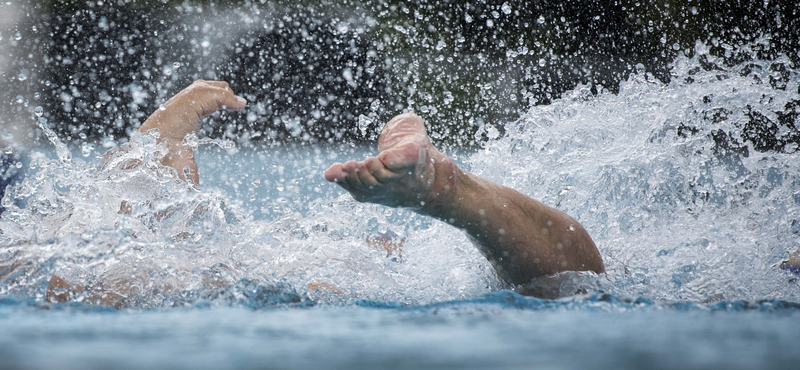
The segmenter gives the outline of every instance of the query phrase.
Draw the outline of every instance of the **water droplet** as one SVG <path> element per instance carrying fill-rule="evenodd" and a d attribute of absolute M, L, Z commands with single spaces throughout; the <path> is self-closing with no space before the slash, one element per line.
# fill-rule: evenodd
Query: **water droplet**
<path fill-rule="evenodd" d="M 436 50 L 439 51 L 446 47 L 446 42 L 439 40 L 436 46 Z"/>
<path fill-rule="evenodd" d="M 545 19 L 543 15 L 540 15 L 538 19 L 537 18 L 537 23 L 542 24 L 546 23 L 545 22 Z"/>
<path fill-rule="evenodd" d="M 13 148 L 9 147 L 7 147 L 4 149 L 4 153 L 9 155 L 12 154 L 13 154 Z"/>
<path fill-rule="evenodd" d="M 573 224 L 570 224 L 569 226 L 569 230 L 572 231 L 576 230 L 575 229 Z"/>
<path fill-rule="evenodd" d="M 162 111 L 166 110 L 166 104 L 163 103 L 159 105 L 159 109 Z"/>
<path fill-rule="evenodd" d="M 181 63 L 179 62 L 174 62 L 173 64 L 173 68 L 175 68 L 176 69 L 181 67 Z"/>
<path fill-rule="evenodd" d="M 89 157 L 95 149 L 95 145 L 91 143 L 83 143 L 81 147 L 81 153 L 83 157 Z"/>
<path fill-rule="evenodd" d="M 672 49 L 676 51 L 680 49 L 680 45 L 676 43 L 672 45 Z"/>
<path fill-rule="evenodd" d="M 185 136 L 183 140 L 183 144 L 189 146 L 193 148 L 196 148 L 200 143 L 198 138 L 194 132 L 192 132 Z"/>
<path fill-rule="evenodd" d="M 454 100 L 454 96 L 453 95 L 450 91 L 446 91 L 445 94 L 444 102 L 446 105 L 450 105 Z"/>
<path fill-rule="evenodd" d="M 342 73 L 344 79 L 349 82 L 353 81 L 353 71 L 349 68 L 345 68 Z"/>
<path fill-rule="evenodd" d="M 18 32 L 14 34 L 14 39 L 18 41 L 21 40 L 22 36 L 20 32 Z"/>
<path fill-rule="evenodd" d="M 24 97 L 22 95 L 18 95 L 15 99 L 15 102 L 19 104 L 25 103 L 24 102 Z"/>
<path fill-rule="evenodd" d="M 544 59 L 540 59 L 538 63 L 538 64 L 540 67 L 544 67 L 546 64 L 546 60 Z"/>
<path fill-rule="evenodd" d="M 41 94 L 39 92 L 35 92 L 34 95 L 34 99 L 39 100 L 41 98 Z"/>
<path fill-rule="evenodd" d="M 36 108 L 35 106 L 34 112 L 37 117 L 41 117 L 43 114 L 43 107 L 39 106 L 37 106 Z"/>
<path fill-rule="evenodd" d="M 473 19 L 473 17 L 471 15 L 467 14 L 466 13 L 465 18 L 466 23 L 472 23 Z"/>
<path fill-rule="evenodd" d="M 507 3 L 503 3 L 501 7 L 502 12 L 507 15 L 511 14 L 512 10 L 511 6 Z"/>
<path fill-rule="evenodd" d="M 23 74 L 19 74 L 17 77 L 19 81 L 23 81 L 27 80 L 27 75 Z"/>
<path fill-rule="evenodd" d="M 500 13 L 496 11 L 492 11 L 491 13 L 494 18 L 497 19 L 500 17 Z"/>
<path fill-rule="evenodd" d="M 201 42 L 200 45 L 204 48 L 208 48 L 210 45 L 210 38 L 207 36 L 205 36 Z"/>
<path fill-rule="evenodd" d="M 358 120 L 358 127 L 360 131 L 362 136 L 366 137 L 367 131 L 370 125 L 373 123 L 374 119 L 371 117 L 364 115 L 359 115 Z"/>
<path fill-rule="evenodd" d="M 424 105 L 420 107 L 420 111 L 423 113 L 428 113 L 430 110 L 431 109 L 427 106 Z"/>

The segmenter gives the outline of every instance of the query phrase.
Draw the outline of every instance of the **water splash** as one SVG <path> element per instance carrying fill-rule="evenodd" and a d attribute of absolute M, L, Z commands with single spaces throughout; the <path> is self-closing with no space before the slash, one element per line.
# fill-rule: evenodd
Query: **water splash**
<path fill-rule="evenodd" d="M 797 167 L 796 114 L 799 81 L 797 68 L 781 58 L 767 61 L 750 57 L 747 62 L 731 65 L 710 55 L 698 44 L 695 57 L 676 59 L 670 84 L 659 82 L 643 70 L 629 78 L 615 95 L 593 86 L 579 86 L 551 105 L 534 107 L 517 122 L 506 125 L 503 135 L 487 123 L 486 135 L 493 138 L 466 163 L 476 173 L 514 188 L 574 215 L 593 234 L 609 270 L 598 279 L 583 276 L 563 281 L 555 295 L 601 289 L 619 296 L 655 300 L 702 302 L 763 299 L 800 300 L 796 277 L 778 266 L 798 245 L 800 229 L 800 171 Z M 38 169 L 7 193 L 3 205 L 9 208 L 0 219 L 0 294 L 44 300 L 51 277 L 57 275 L 74 285 L 61 291 L 76 300 L 98 300 L 121 306 L 154 307 L 207 303 L 254 305 L 278 303 L 379 301 L 417 304 L 475 297 L 503 287 L 486 261 L 461 233 L 443 224 L 404 211 L 357 203 L 345 195 L 333 198 L 321 192 L 304 190 L 302 213 L 281 195 L 268 200 L 269 207 L 283 210 L 277 220 L 256 219 L 248 199 L 268 196 L 267 190 L 292 185 L 282 179 L 263 179 L 268 186 L 249 186 L 256 177 L 225 173 L 240 188 L 232 193 L 206 187 L 201 189 L 180 182 L 158 163 L 166 152 L 152 135 L 135 134 L 128 144 L 105 156 L 99 167 L 72 157 L 55 135 L 50 135 L 45 121 L 40 125 L 56 147 L 57 161 L 38 156 L 31 167 Z M 279 166 L 310 168 L 304 162 L 323 167 L 333 159 L 318 148 Z M 192 144 L 213 143 L 233 151 L 226 142 L 189 138 Z M 375 236 L 395 238 L 387 244 L 374 243 Z M 233 161 L 245 160 L 249 154 L 242 150 Z"/>
<path fill-rule="evenodd" d="M 461 235 L 404 210 L 387 210 L 375 205 L 358 204 L 344 194 L 337 199 L 308 199 L 307 216 L 290 211 L 275 221 L 257 220 L 233 194 L 206 188 L 201 191 L 176 179 L 172 170 L 159 164 L 167 149 L 156 144 L 157 131 L 146 135 L 134 134 L 129 143 L 105 155 L 98 168 L 78 160 L 70 161 L 39 159 L 34 166 L 39 169 L 14 188 L 6 198 L 25 203 L 23 207 L 11 203 L 1 219 L 0 294 L 46 299 L 48 285 L 54 275 L 68 282 L 53 292 L 74 301 L 106 304 L 121 307 L 158 307 L 204 303 L 251 305 L 257 303 L 347 302 L 356 299 L 389 300 L 410 303 L 463 298 L 501 287 L 489 266 Z M 414 248 L 405 247 L 402 260 L 369 243 L 371 235 L 391 232 Z M 188 140 L 199 145 L 208 140 L 194 138 Z M 272 201 L 279 206 L 284 200 L 278 197 Z M 443 260 L 449 268 L 440 269 Z"/>
<path fill-rule="evenodd" d="M 591 86 L 580 86 L 552 105 L 534 107 L 514 125 L 508 125 L 505 137 L 487 143 L 485 150 L 472 158 L 475 172 L 515 188 L 566 211 L 580 220 L 597 242 L 608 268 L 604 289 L 617 294 L 668 300 L 710 301 L 767 298 L 798 300 L 800 292 L 795 275 L 779 268 L 780 262 L 800 247 L 797 225 L 800 220 L 800 170 L 797 166 L 798 123 L 796 112 L 800 71 L 784 58 L 767 61 L 755 59 L 750 46 L 739 49 L 748 62 L 732 65 L 710 55 L 704 45 L 697 44 L 695 57 L 677 59 L 672 65 L 672 82 L 665 85 L 643 71 L 630 77 L 615 95 L 602 91 L 593 95 Z M 777 78 L 774 71 L 785 71 Z"/>

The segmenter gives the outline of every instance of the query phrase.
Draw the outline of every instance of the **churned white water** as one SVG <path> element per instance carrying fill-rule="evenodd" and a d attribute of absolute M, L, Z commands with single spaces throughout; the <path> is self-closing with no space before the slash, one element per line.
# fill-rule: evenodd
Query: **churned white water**
<path fill-rule="evenodd" d="M 482 295 L 505 287 L 466 237 L 448 225 L 418 216 L 409 211 L 357 203 L 320 175 L 331 162 L 364 157 L 372 148 L 334 147 L 269 148 L 244 146 L 233 150 L 200 146 L 201 182 L 199 188 L 179 182 L 156 163 L 163 153 L 151 136 L 133 135 L 128 150 L 117 151 L 98 169 L 98 159 L 71 157 L 64 151 L 35 153 L 26 178 L 2 199 L 7 210 L 0 219 L 0 263 L 6 274 L 0 287 L 0 295 L 44 301 L 49 279 L 54 275 L 98 291 L 119 293 L 121 307 L 163 307 L 208 302 L 212 304 L 242 303 L 251 307 L 290 302 L 346 303 L 361 300 L 423 304 Z M 790 68 L 775 84 L 774 65 L 791 66 L 787 60 L 754 60 L 730 66 L 709 56 L 703 45 L 697 45 L 697 56 L 675 60 L 670 83 L 659 82 L 642 70 L 622 84 L 618 93 L 602 91 L 592 95 L 590 86 L 580 86 L 550 105 L 533 107 L 516 122 L 506 124 L 504 135 L 488 124 L 482 131 L 492 139 L 481 149 L 458 158 L 472 172 L 518 190 L 566 212 L 579 220 L 596 240 L 608 272 L 592 279 L 590 286 L 619 296 L 671 301 L 707 302 L 762 299 L 800 300 L 800 288 L 794 275 L 778 265 L 800 246 L 800 169 L 796 144 L 789 143 L 780 150 L 759 151 L 745 129 L 753 117 L 775 123 L 798 101 L 798 70 Z M 85 299 L 92 293 L 80 293 L 75 300 Z"/>
<path fill-rule="evenodd" d="M 791 68 L 781 84 L 775 64 L 792 65 L 787 59 L 770 62 L 754 60 L 730 67 L 708 55 L 705 45 L 697 44 L 695 58 L 680 58 L 673 63 L 671 83 L 660 83 L 645 73 L 633 75 L 620 86 L 619 94 L 603 93 L 592 97 L 587 86 L 579 86 L 562 99 L 547 106 L 534 107 L 515 124 L 507 126 L 506 136 L 487 144 L 484 150 L 472 157 L 471 163 L 476 173 L 515 188 L 575 216 L 591 233 L 606 263 L 607 275 L 600 280 L 604 289 L 617 294 L 668 300 L 708 301 L 769 298 L 798 301 L 800 290 L 794 275 L 779 268 L 780 263 L 800 248 L 800 162 L 797 139 L 779 150 L 759 152 L 748 136 L 757 122 L 777 125 L 781 115 L 797 114 L 799 71 Z M 798 136 L 798 126 L 776 127 L 771 138 Z M 700 64 L 717 65 L 706 71 Z"/>

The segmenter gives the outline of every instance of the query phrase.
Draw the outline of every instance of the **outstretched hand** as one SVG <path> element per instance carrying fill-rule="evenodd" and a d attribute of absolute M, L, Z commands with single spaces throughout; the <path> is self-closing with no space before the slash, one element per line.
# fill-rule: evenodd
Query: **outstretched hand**
<path fill-rule="evenodd" d="M 379 154 L 359 162 L 350 160 L 344 163 L 335 163 L 324 172 L 324 176 L 327 181 L 334 182 L 346 190 L 358 201 L 376 203 L 394 207 L 409 207 L 420 211 L 449 189 L 451 177 L 446 177 L 454 171 L 449 160 L 431 145 L 422 118 L 412 113 L 406 113 L 391 120 L 384 128 L 379 139 Z"/>
<path fill-rule="evenodd" d="M 183 144 L 184 137 L 190 133 L 198 129 L 201 117 L 211 114 L 221 109 L 239 110 L 245 108 L 246 100 L 235 95 L 226 82 L 198 80 L 171 98 L 148 118 L 138 130 L 143 133 L 153 129 L 158 129 L 160 134 L 158 141 L 168 144 L 169 152 L 162 160 L 162 164 L 176 169 L 179 177 L 183 180 L 187 180 L 184 168 L 187 169 L 193 183 L 198 184 L 199 180 L 196 161 L 191 147 Z"/>

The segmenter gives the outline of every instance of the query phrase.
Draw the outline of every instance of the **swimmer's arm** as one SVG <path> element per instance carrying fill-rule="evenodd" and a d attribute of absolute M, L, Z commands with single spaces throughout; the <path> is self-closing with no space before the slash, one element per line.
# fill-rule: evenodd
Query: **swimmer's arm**
<path fill-rule="evenodd" d="M 534 278 L 569 270 L 604 272 L 602 260 L 592 239 L 583 227 L 570 216 L 554 208 L 545 205 L 515 190 L 492 182 L 457 168 L 456 173 L 458 185 L 456 192 L 443 207 L 430 207 L 424 212 L 464 230 L 483 253 L 493 264 L 501 277 L 513 285 L 526 285 Z"/>
<path fill-rule="evenodd" d="M 226 81 L 208 81 L 198 80 L 174 96 L 148 117 L 139 129 L 139 132 L 144 133 L 154 129 L 159 129 L 159 143 L 165 143 L 170 151 L 162 160 L 162 164 L 176 169 L 179 177 L 183 180 L 187 180 L 183 169 L 187 169 L 194 184 L 199 184 L 199 176 L 197 170 L 197 164 L 191 147 L 183 144 L 184 137 L 198 129 L 201 117 L 211 114 L 221 109 L 239 110 L 245 108 L 246 100 L 234 94 Z"/>
<path fill-rule="evenodd" d="M 174 168 L 181 179 L 186 180 L 184 169 L 187 169 L 194 184 L 199 184 L 199 178 L 196 161 L 191 147 L 183 144 L 184 137 L 198 129 L 201 117 L 211 114 L 221 109 L 239 110 L 245 108 L 246 100 L 233 94 L 227 83 L 222 81 L 208 81 L 198 80 L 174 96 L 153 113 L 149 117 L 138 130 L 141 133 L 147 133 L 153 130 L 158 130 L 158 142 L 167 145 L 169 152 L 162 160 L 163 165 Z M 118 154 L 123 153 L 128 149 L 126 144 L 111 150 L 104 154 L 99 166 L 100 170 L 111 167 L 125 169 L 134 168 L 142 163 L 131 159 L 121 163 L 114 161 Z"/>

